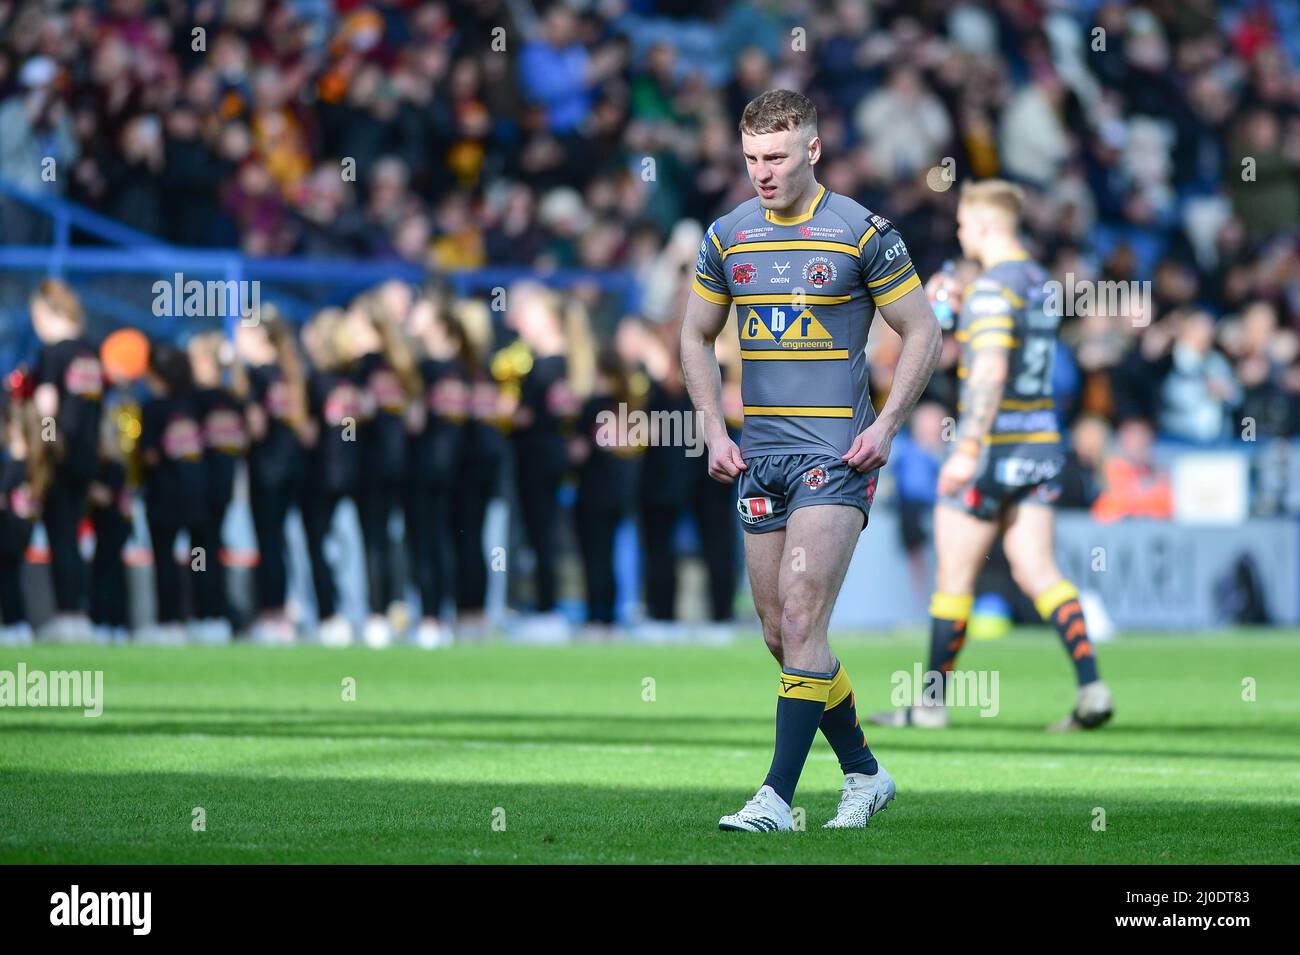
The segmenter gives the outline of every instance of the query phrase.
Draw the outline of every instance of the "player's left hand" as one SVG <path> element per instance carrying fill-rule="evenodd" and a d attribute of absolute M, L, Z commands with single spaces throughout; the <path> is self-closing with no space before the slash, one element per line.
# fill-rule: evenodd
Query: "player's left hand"
<path fill-rule="evenodd" d="M 841 457 L 856 470 L 863 473 L 880 468 L 887 462 L 892 444 L 893 434 L 879 419 L 856 436 L 848 452 Z"/>
<path fill-rule="evenodd" d="M 976 473 L 978 458 L 969 454 L 959 452 L 951 455 L 945 460 L 940 470 L 938 481 L 938 494 L 942 497 L 950 496 L 956 493 L 959 489 L 972 481 Z"/>

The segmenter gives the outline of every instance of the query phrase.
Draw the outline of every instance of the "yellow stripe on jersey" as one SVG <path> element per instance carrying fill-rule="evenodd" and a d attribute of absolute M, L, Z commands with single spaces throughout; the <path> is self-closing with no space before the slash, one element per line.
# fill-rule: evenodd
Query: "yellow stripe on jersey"
<path fill-rule="evenodd" d="M 986 318 L 979 319 L 974 322 L 964 330 L 968 337 L 981 331 L 998 328 L 1003 329 L 1014 329 L 1014 320 L 1010 318 L 993 316 Z"/>
<path fill-rule="evenodd" d="M 1053 397 L 1033 400 L 1017 400 L 1013 399 L 1003 400 L 999 405 L 999 410 L 1014 410 L 1021 411 L 1044 410 L 1054 408 L 1055 404 Z"/>
<path fill-rule="evenodd" d="M 984 436 L 984 443 L 992 445 L 1018 443 L 1052 443 L 1060 440 L 1060 432 L 1052 431 L 1040 431 L 1038 432 L 1028 432 L 1006 433 Z"/>
<path fill-rule="evenodd" d="M 1009 290 L 1004 288 L 1001 292 L 1002 296 L 1006 298 L 1011 304 L 1017 308 L 1021 308 L 1024 304 L 1024 300 L 1014 293 Z"/>
<path fill-rule="evenodd" d="M 895 288 L 883 293 L 873 296 L 876 306 L 882 306 L 889 305 L 911 291 L 922 286 L 918 275 L 914 274 Z"/>
<path fill-rule="evenodd" d="M 745 405 L 743 410 L 746 416 L 776 416 L 799 417 L 839 418 L 851 418 L 853 414 L 853 407 L 815 406 L 759 406 Z"/>
<path fill-rule="evenodd" d="M 991 330 L 977 334 L 972 341 L 971 346 L 973 350 L 978 350 L 983 348 L 994 347 L 1014 348 L 1020 343 L 1018 338 Z"/>
<path fill-rule="evenodd" d="M 868 282 L 868 288 L 874 288 L 886 285 L 893 281 L 905 273 L 909 269 L 913 267 L 910 261 L 888 276 Z"/>
<path fill-rule="evenodd" d="M 714 304 L 723 305 L 729 305 L 731 302 L 729 295 L 711 290 L 704 286 L 698 278 L 694 282 L 692 288 L 695 293 L 705 300 Z"/>
<path fill-rule="evenodd" d="M 853 296 L 848 294 L 840 295 L 806 295 L 798 296 L 791 293 L 764 293 L 758 294 L 736 296 L 733 301 L 738 305 L 767 304 L 786 304 L 796 307 L 803 305 L 823 304 L 828 305 L 849 302 Z"/>
<path fill-rule="evenodd" d="M 767 241 L 739 243 L 726 248 L 722 253 L 724 259 L 731 254 L 738 252 L 793 251 L 820 251 L 837 252 L 857 257 L 858 251 L 855 246 L 844 243 L 816 240 L 773 240 Z"/>
<path fill-rule="evenodd" d="M 709 237 L 719 253 L 723 253 L 723 248 L 719 238 L 714 232 L 710 231 L 709 233 Z"/>
<path fill-rule="evenodd" d="M 848 349 L 835 349 L 820 351 L 799 351 L 783 349 L 741 349 L 740 353 L 743 360 L 848 360 Z"/>
<path fill-rule="evenodd" d="M 868 241 L 876 234 L 877 230 L 875 226 L 872 226 L 865 232 L 858 242 L 857 246 L 860 253 Z"/>
<path fill-rule="evenodd" d="M 826 190 L 824 185 L 820 185 L 817 192 L 804 212 L 792 217 L 784 217 L 780 216 L 770 209 L 764 209 L 764 215 L 767 220 L 779 225 L 795 225 L 805 222 L 813 217 L 814 211 L 824 195 Z"/>
<path fill-rule="evenodd" d="M 1053 398 L 1032 400 L 1021 400 L 1009 399 L 1001 401 L 998 406 L 999 410 L 1021 411 L 1050 410 L 1056 406 Z M 959 402 L 957 408 L 958 412 L 963 411 L 965 407 L 963 402 Z"/>

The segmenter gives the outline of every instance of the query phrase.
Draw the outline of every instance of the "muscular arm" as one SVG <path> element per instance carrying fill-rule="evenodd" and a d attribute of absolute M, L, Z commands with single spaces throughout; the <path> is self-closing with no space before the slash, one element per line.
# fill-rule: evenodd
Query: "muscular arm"
<path fill-rule="evenodd" d="M 897 433 L 924 391 L 938 363 L 942 347 L 942 335 L 938 321 L 923 289 L 917 287 L 893 303 L 880 307 L 881 315 L 902 340 L 902 346 L 889 395 L 878 417 L 888 423 L 891 435 Z"/>
<path fill-rule="evenodd" d="M 689 294 L 681 335 L 681 362 L 686 385 L 699 420 L 699 432 L 703 434 L 709 453 L 709 475 L 722 483 L 731 483 L 739 473 L 747 468 L 739 450 L 727 433 L 721 398 L 721 374 L 714 343 L 725 325 L 730 308 L 729 304 L 712 303 L 695 294 Z"/>
<path fill-rule="evenodd" d="M 1009 361 L 1008 348 L 991 344 L 976 351 L 968 375 L 961 386 L 960 397 L 962 408 L 957 437 L 960 442 L 972 441 L 981 447 L 985 437 L 989 434 L 996 416 L 1008 373 Z"/>
<path fill-rule="evenodd" d="M 680 339 L 681 362 L 687 389 L 697 413 L 701 430 L 710 445 L 719 437 L 726 438 L 726 431 L 721 399 L 721 373 L 715 350 L 715 341 L 725 325 L 730 306 L 708 302 L 693 293 L 688 298 Z"/>

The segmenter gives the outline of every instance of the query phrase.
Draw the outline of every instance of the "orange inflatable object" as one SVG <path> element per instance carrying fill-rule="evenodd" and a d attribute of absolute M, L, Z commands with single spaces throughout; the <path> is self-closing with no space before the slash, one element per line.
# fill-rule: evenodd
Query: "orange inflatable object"
<path fill-rule="evenodd" d="M 135 380 L 144 375 L 148 365 L 149 347 L 147 338 L 140 331 L 133 329 L 120 329 L 108 335 L 101 347 L 101 360 L 105 375 L 111 380 Z"/>

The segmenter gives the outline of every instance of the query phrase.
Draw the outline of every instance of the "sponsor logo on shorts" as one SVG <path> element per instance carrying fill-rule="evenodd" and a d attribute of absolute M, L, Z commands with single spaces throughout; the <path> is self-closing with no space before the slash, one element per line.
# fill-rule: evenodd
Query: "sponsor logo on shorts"
<path fill-rule="evenodd" d="M 802 480 L 803 485 L 812 490 L 816 490 L 824 487 L 828 480 L 825 470 L 821 466 L 816 466 L 804 473 Z"/>
<path fill-rule="evenodd" d="M 758 523 L 773 516 L 773 507 L 771 499 L 767 497 L 738 498 L 737 507 L 741 517 L 747 523 Z"/>

